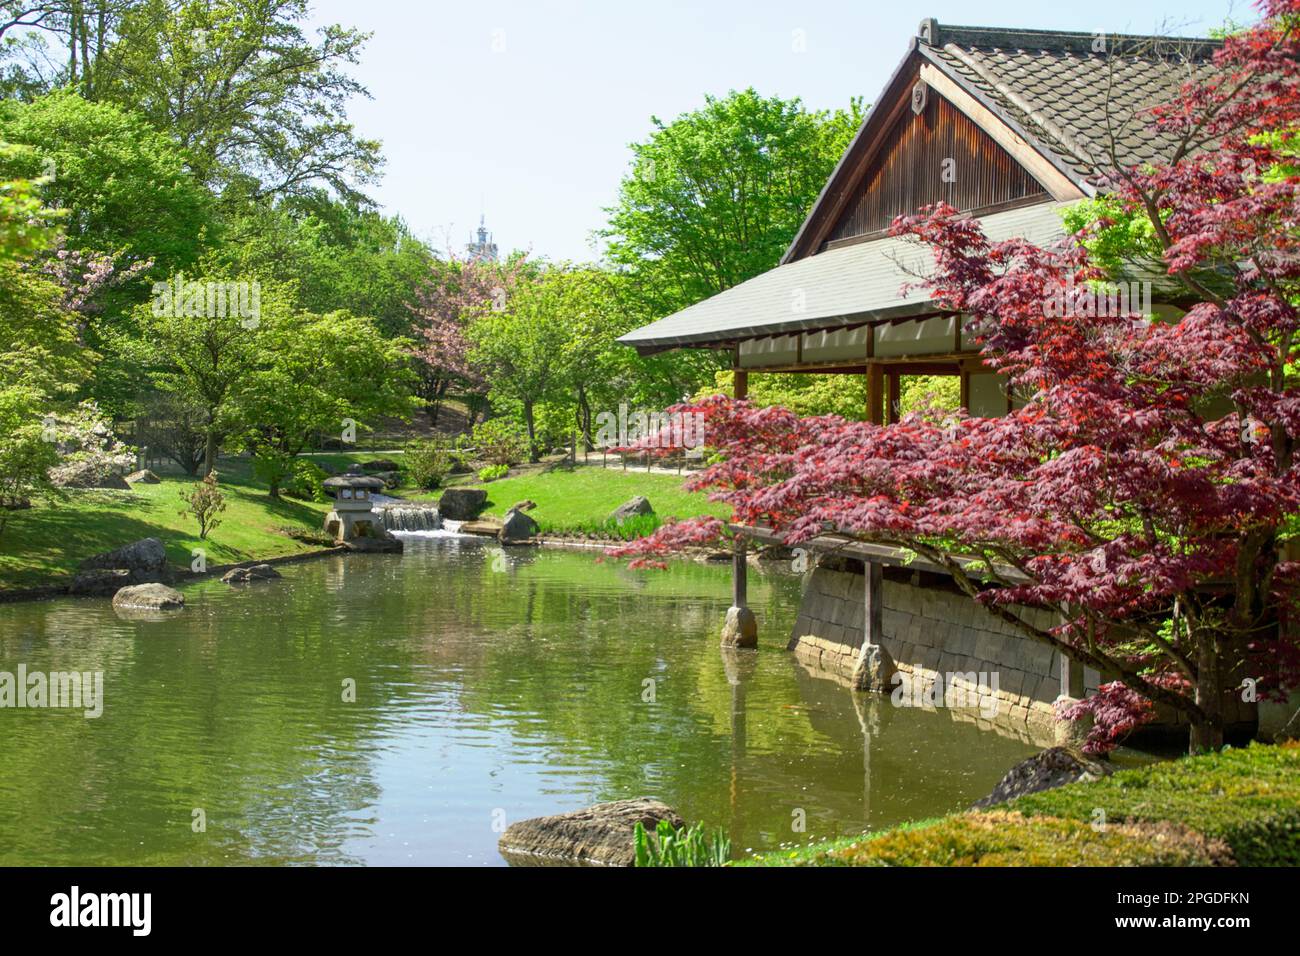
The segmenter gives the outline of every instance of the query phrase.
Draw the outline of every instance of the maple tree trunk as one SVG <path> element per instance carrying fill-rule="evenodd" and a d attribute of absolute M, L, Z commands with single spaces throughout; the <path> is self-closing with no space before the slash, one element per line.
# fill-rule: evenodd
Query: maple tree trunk
<path fill-rule="evenodd" d="M 213 471 L 215 467 L 217 455 L 217 436 L 215 428 L 210 425 L 208 429 L 206 437 L 203 473 L 205 477 Z"/>
<path fill-rule="evenodd" d="M 1208 629 L 1203 629 L 1195 637 L 1197 673 L 1195 700 L 1205 716 L 1191 718 L 1189 749 L 1191 753 L 1212 752 L 1219 750 L 1223 745 L 1223 685 L 1221 670 L 1221 656 L 1218 652 L 1216 635 Z"/>

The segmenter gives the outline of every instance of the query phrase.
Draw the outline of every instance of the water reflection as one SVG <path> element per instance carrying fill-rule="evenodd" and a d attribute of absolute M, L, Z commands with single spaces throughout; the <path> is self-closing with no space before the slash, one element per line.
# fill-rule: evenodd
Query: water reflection
<path fill-rule="evenodd" d="M 729 599 L 728 569 L 687 563 L 664 573 L 596 563 L 593 553 L 494 547 L 469 538 L 409 538 L 406 555 L 335 558 L 286 567 L 284 580 L 235 589 L 210 580 L 186 589 L 187 610 L 163 621 L 120 621 L 105 600 L 0 606 L 0 665 L 105 671 L 105 711 L 97 722 L 58 712 L 0 710 L 0 863 L 347 862 L 501 864 L 495 845 L 501 823 L 621 797 L 657 795 L 690 819 L 726 827 L 738 852 L 850 833 L 958 808 L 983 795 L 1028 748 L 932 712 L 894 709 L 885 699 L 865 698 L 809 673 L 782 650 L 798 597 L 797 579 L 753 577 L 750 597 L 760 621 L 760 651 L 720 650 L 716 634 Z M 191 825 L 194 809 L 204 808 L 208 829 L 196 834 Z M 355 702 L 342 699 L 346 680 L 355 683 Z"/>

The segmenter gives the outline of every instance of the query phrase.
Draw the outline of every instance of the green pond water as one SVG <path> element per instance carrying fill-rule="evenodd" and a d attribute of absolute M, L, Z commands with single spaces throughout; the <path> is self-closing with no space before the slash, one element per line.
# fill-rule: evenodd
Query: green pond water
<path fill-rule="evenodd" d="M 583 551 L 494 548 L 474 538 L 415 537 L 404 555 L 332 558 L 286 566 L 283 581 L 233 588 L 211 579 L 185 588 L 187 608 L 163 620 L 121 620 L 105 600 L 71 600 L 0 606 L 0 672 L 101 671 L 104 683 L 103 714 L 94 720 L 69 709 L 0 709 L 0 864 L 169 864 L 324 863 L 504 865 L 495 845 L 504 824 L 626 796 L 657 795 L 689 819 L 727 828 L 735 855 L 879 828 L 961 808 L 988 792 L 1006 770 L 1033 750 L 938 712 L 894 708 L 886 698 L 864 698 L 809 673 L 783 650 L 799 597 L 797 577 L 751 575 L 750 594 L 761 624 L 759 652 L 722 652 L 716 639 L 731 587 L 728 567 L 681 563 L 666 571 L 633 572 Z"/>

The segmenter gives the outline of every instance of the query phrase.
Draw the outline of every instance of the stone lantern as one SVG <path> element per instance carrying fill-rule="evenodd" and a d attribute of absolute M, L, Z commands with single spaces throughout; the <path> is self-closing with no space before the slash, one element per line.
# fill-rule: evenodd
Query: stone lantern
<path fill-rule="evenodd" d="M 385 488 L 385 483 L 380 479 L 364 475 L 358 466 L 353 465 L 344 474 L 326 479 L 323 483 L 323 487 L 334 494 L 334 509 L 326 516 L 324 530 L 340 544 L 351 542 L 358 538 L 385 538 L 387 534 L 381 523 L 377 523 L 372 509 L 374 492 Z"/>

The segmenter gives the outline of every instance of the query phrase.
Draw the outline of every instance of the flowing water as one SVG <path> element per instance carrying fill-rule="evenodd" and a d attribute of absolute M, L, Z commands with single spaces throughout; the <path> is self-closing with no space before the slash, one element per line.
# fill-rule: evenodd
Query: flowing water
<path fill-rule="evenodd" d="M 736 854 L 878 828 L 961 808 L 988 792 L 1003 773 L 1032 749 L 939 713 L 893 708 L 887 699 L 860 697 L 809 673 L 782 649 L 798 603 L 798 578 L 750 575 L 751 602 L 760 619 L 760 651 L 723 653 L 716 638 L 729 596 L 729 568 L 683 562 L 665 571 L 634 572 L 584 551 L 497 548 L 490 542 L 436 532 L 407 536 L 404 556 L 356 555 L 285 566 L 283 580 L 235 588 L 210 579 L 184 588 L 188 607 L 161 620 L 122 620 L 103 599 L 0 605 L 0 672 L 100 671 L 105 685 L 101 717 L 69 709 L 0 708 L 0 864 L 365 863 L 503 865 L 495 846 L 503 824 L 626 796 L 657 795 L 688 819 L 727 828 Z"/>

